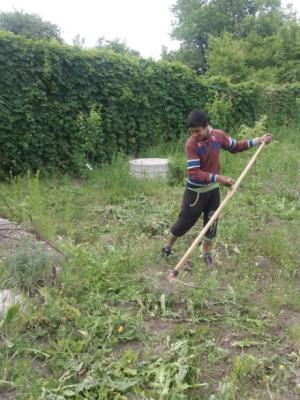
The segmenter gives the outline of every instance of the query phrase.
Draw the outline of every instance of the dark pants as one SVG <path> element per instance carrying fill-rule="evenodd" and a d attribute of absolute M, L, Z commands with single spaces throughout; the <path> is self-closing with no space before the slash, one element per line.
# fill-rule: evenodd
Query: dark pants
<path fill-rule="evenodd" d="M 220 203 L 220 193 L 219 188 L 217 188 L 205 193 L 198 193 L 190 190 L 186 188 L 183 197 L 180 214 L 179 213 L 178 219 L 171 229 L 171 233 L 176 237 L 182 236 L 196 223 L 200 216 L 203 211 L 203 225 L 205 225 L 212 216 L 217 209 Z M 217 229 L 217 220 L 216 220 L 205 235 L 206 239 L 213 239 L 216 237 Z"/>

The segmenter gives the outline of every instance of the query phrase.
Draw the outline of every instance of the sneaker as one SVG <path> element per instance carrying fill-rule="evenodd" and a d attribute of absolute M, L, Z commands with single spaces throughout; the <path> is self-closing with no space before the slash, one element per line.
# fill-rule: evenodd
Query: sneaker
<path fill-rule="evenodd" d="M 206 265 L 209 272 L 211 272 L 213 269 L 214 265 L 213 260 L 211 254 L 206 254 L 203 256 L 203 260 Z"/>
<path fill-rule="evenodd" d="M 160 253 L 160 257 L 158 258 L 163 259 L 167 257 L 171 254 L 171 248 L 168 246 L 164 246 L 166 247 L 163 247 Z"/>

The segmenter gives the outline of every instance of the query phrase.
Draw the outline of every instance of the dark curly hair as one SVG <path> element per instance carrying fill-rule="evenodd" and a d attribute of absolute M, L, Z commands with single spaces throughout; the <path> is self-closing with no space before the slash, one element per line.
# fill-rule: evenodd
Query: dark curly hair
<path fill-rule="evenodd" d="M 207 113 L 206 113 L 200 109 L 193 109 L 189 114 L 187 120 L 187 127 L 190 128 L 205 127 L 207 126 L 209 121 Z"/>

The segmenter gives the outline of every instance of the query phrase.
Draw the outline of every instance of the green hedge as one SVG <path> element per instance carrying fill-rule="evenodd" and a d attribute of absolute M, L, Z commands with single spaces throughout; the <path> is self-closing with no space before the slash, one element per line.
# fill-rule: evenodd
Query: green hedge
<path fill-rule="evenodd" d="M 268 115 L 268 124 L 270 127 L 279 126 L 288 126 L 300 122 L 300 109 L 299 105 L 300 93 L 300 84 L 272 85 L 264 85 L 250 81 L 235 85 L 231 84 L 222 77 L 214 77 L 206 81 L 202 79 L 202 82 L 206 82 L 211 89 L 217 92 L 214 97 L 217 106 L 222 99 L 227 105 L 225 112 L 228 111 L 227 120 L 223 117 L 224 122 L 227 123 L 227 129 L 236 128 L 242 124 L 246 124 L 250 126 L 263 115 Z M 210 103 L 208 107 L 214 109 L 214 103 Z"/>
<path fill-rule="evenodd" d="M 109 161 L 115 153 L 121 150 L 131 154 L 138 154 L 144 148 L 159 141 L 176 140 L 182 131 L 187 112 L 193 107 L 205 105 L 209 95 L 209 89 L 198 83 L 196 75 L 186 67 L 179 64 L 172 64 L 125 56 L 102 50 L 85 51 L 52 43 L 32 41 L 6 33 L 0 33 L 0 113 L 1 117 L 0 132 L 0 143 L 1 153 L 0 164 L 2 172 L 21 173 L 29 168 L 36 169 L 46 165 L 73 171 L 82 163 L 87 154 L 96 162 Z M 86 136 L 84 127 L 91 127 Z"/>
<path fill-rule="evenodd" d="M 256 87 L 242 85 L 233 88 L 225 84 L 218 88 L 215 84 L 207 83 L 198 77 L 193 71 L 178 63 L 159 62 L 121 55 L 102 50 L 84 50 L 42 41 L 33 41 L 8 33 L 0 32 L 0 174 L 4 176 L 10 173 L 19 174 L 29 169 L 36 170 L 46 166 L 69 171 L 77 171 L 87 160 L 97 163 L 108 162 L 118 151 L 123 151 L 127 154 L 138 155 L 148 146 L 161 141 L 172 141 L 178 138 L 184 128 L 187 113 L 194 107 L 208 108 L 213 98 L 217 104 L 219 96 L 225 96 L 232 106 L 228 110 L 228 128 L 241 122 L 253 123 L 257 115 L 258 104 L 263 104 L 262 108 L 274 113 L 274 104 L 264 96 L 260 97 Z M 291 89 L 287 88 L 284 100 L 290 99 L 286 107 L 289 119 L 294 112 L 292 102 L 296 102 L 295 97 L 290 96 Z"/>

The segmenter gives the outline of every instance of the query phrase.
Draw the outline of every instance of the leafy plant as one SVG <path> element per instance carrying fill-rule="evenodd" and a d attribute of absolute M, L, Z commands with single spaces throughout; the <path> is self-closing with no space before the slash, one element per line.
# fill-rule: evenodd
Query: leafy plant
<path fill-rule="evenodd" d="M 6 278 L 6 283 L 13 287 L 25 290 L 31 293 L 39 286 L 44 283 L 47 278 L 47 274 L 49 274 L 49 257 L 42 245 L 33 240 L 27 239 L 23 239 L 17 247 L 16 251 L 5 261 L 4 266 Z"/>
<path fill-rule="evenodd" d="M 53 171 L 83 172 L 87 160 L 96 165 L 109 163 L 120 153 L 140 156 L 150 146 L 159 143 L 176 143 L 185 129 L 186 116 L 191 109 L 201 107 L 210 113 L 214 124 L 223 129 L 236 128 L 243 122 L 250 126 L 263 114 L 268 115 L 270 124 L 291 125 L 297 120 L 299 89 L 298 83 L 268 86 L 251 82 L 234 85 L 224 81 L 222 77 L 201 78 L 193 71 L 179 63 L 157 62 L 104 50 L 83 50 L 79 48 L 63 46 L 54 42 L 30 40 L 7 32 L 0 32 L 0 91 L 5 101 L 0 102 L 1 125 L 0 136 L 0 146 L 2 153 L 0 164 L 1 178 L 22 174 L 28 170 L 36 171 L 43 168 Z"/>

